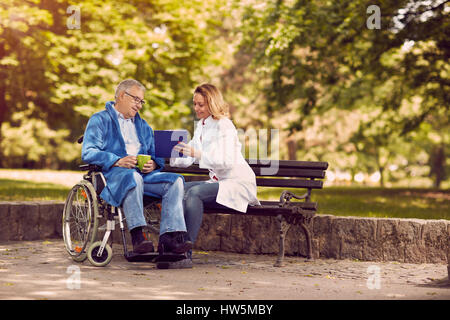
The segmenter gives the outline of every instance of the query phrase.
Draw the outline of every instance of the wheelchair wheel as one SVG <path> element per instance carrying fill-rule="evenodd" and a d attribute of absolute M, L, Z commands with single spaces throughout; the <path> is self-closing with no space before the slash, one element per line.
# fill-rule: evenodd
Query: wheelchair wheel
<path fill-rule="evenodd" d="M 90 263 L 95 266 L 100 267 L 106 266 L 111 260 L 113 256 L 112 247 L 108 244 L 106 244 L 105 248 L 100 256 L 98 256 L 98 253 L 102 243 L 102 241 L 97 241 L 90 245 L 87 252 L 87 257 Z"/>
<path fill-rule="evenodd" d="M 161 211 L 161 207 L 159 202 L 153 201 L 148 203 L 144 207 L 144 216 L 147 223 L 147 237 L 154 243 L 158 243 L 160 227 Z"/>
<path fill-rule="evenodd" d="M 90 244 L 95 241 L 98 227 L 98 205 L 95 191 L 91 183 L 84 180 L 74 186 L 69 193 L 65 203 L 62 221 L 62 231 L 66 250 L 74 261 L 81 262 L 85 260 L 87 256 L 86 251 Z"/>

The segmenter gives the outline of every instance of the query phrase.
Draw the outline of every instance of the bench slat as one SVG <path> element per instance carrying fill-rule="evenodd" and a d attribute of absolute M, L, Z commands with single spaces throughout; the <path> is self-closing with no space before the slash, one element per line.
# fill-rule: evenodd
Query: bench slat
<path fill-rule="evenodd" d="M 294 200 L 292 200 L 291 203 L 294 203 L 300 207 L 306 210 L 316 210 L 317 208 L 317 202 L 306 202 Z M 260 201 L 261 205 L 266 206 L 278 206 L 279 202 L 277 201 L 271 201 L 265 200 L 267 201 Z"/>
<path fill-rule="evenodd" d="M 252 168 L 267 167 L 275 166 L 278 161 L 278 168 L 288 168 L 305 169 L 309 169 L 326 170 L 328 167 L 328 162 L 312 161 L 306 161 L 284 160 L 270 160 L 258 159 L 260 160 L 252 159 L 245 159 L 246 161 Z M 166 166 L 170 166 L 170 159 L 165 159 Z M 198 168 L 198 164 L 194 164 L 191 166 L 195 166 Z"/>
<path fill-rule="evenodd" d="M 273 175 L 274 169 L 269 169 L 261 167 L 256 168 L 252 168 L 256 176 L 271 176 L 275 177 L 279 176 L 284 177 L 293 177 L 316 178 L 321 178 L 321 179 L 325 177 L 325 171 L 321 170 L 306 169 L 286 168 L 278 168 Z"/>
<path fill-rule="evenodd" d="M 279 214 L 292 214 L 292 211 L 288 208 L 279 207 L 277 202 L 273 202 L 272 201 L 273 205 L 265 204 L 261 206 L 248 206 L 246 213 L 241 212 L 228 208 L 206 207 L 204 209 L 204 213 L 207 214 L 220 213 L 227 214 L 231 213 L 236 214 L 248 215 L 269 216 L 275 216 Z M 305 210 L 312 212 L 316 212 L 315 203 L 302 203 L 298 202 L 297 204 Z"/>
<path fill-rule="evenodd" d="M 278 160 L 278 166 L 281 168 L 286 168 L 309 169 L 315 169 L 326 170 L 328 167 L 328 162 L 324 162 L 314 161 L 313 162 L 307 161 L 284 160 Z M 269 167 L 275 165 L 274 161 L 270 162 L 268 160 L 258 159 L 260 160 L 250 159 L 245 159 L 251 167 Z"/>
<path fill-rule="evenodd" d="M 260 178 L 256 178 L 257 186 L 264 187 L 297 188 L 304 188 L 319 189 L 323 188 L 323 182 L 319 180 L 290 179 L 276 179 Z M 204 181 L 209 180 L 209 176 L 185 175 L 184 177 L 186 182 L 195 181 Z"/>
<path fill-rule="evenodd" d="M 205 169 L 201 169 L 197 166 L 199 165 L 192 165 L 189 167 L 184 168 L 178 167 L 171 167 L 167 165 L 161 170 L 165 172 L 181 173 L 200 174 L 209 174 L 209 171 Z"/>
<path fill-rule="evenodd" d="M 323 182 L 319 180 L 292 179 L 276 179 L 260 178 L 256 178 L 257 186 L 266 187 L 271 187 L 300 188 L 304 188 L 319 189 L 323 188 Z"/>
<path fill-rule="evenodd" d="M 265 169 L 261 167 L 252 168 L 256 176 L 271 176 L 275 177 L 279 176 L 284 177 L 293 177 L 316 178 L 325 178 L 325 171 L 321 170 L 306 169 L 284 168 L 279 168 L 274 173 L 274 169 Z M 180 173 L 199 174 L 209 175 L 209 170 L 201 169 L 194 165 L 186 168 L 169 167 L 165 167 L 163 171 L 166 172 Z"/>

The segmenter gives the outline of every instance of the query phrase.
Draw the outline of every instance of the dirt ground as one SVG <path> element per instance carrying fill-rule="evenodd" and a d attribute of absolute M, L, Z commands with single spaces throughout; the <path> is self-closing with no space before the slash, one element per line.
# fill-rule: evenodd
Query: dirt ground
<path fill-rule="evenodd" d="M 68 299 L 75 300 L 114 300 L 118 299 L 131 300 L 309 300 L 395 300 L 400 299 L 437 300 L 450 300 L 450 286 L 447 275 L 447 264 L 407 264 L 395 262 L 365 262 L 349 260 L 320 259 L 310 262 L 300 257 L 285 257 L 286 267 L 277 268 L 273 266 L 277 256 L 269 255 L 248 255 L 220 252 L 208 252 L 194 251 L 193 261 L 194 265 L 192 269 L 174 269 L 164 270 L 156 269 L 155 264 L 138 262 L 130 263 L 124 259 L 122 245 L 114 244 L 114 256 L 109 266 L 101 268 L 92 266 L 87 260 L 82 263 L 76 263 L 66 254 L 62 240 L 0 242 L 0 299 L 5 300 L 13 299 L 52 300 Z"/>

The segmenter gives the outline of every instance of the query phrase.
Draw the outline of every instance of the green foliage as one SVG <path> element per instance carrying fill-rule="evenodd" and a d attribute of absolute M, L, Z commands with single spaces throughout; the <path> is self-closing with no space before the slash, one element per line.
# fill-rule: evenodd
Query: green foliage
<path fill-rule="evenodd" d="M 259 83 L 263 93 L 251 92 L 259 108 L 271 118 L 279 118 L 288 131 L 283 134 L 289 141 L 295 141 L 299 151 L 290 150 L 289 154 L 325 160 L 329 155 L 331 167 L 336 170 L 353 169 L 360 165 L 366 171 L 378 170 L 382 173 L 387 164 L 392 164 L 399 151 L 411 162 L 418 162 L 416 154 L 407 154 L 403 145 L 412 142 L 411 133 L 422 130 L 421 123 L 429 123 L 443 142 L 447 140 L 449 128 L 448 37 L 449 28 L 448 3 L 441 1 L 416 2 L 410 1 L 384 1 L 378 4 L 381 11 L 381 29 L 372 30 L 366 27 L 367 9 L 374 2 L 365 0 L 353 1 L 283 1 L 273 0 L 260 3 L 251 0 L 244 8 L 242 34 L 239 53 L 252 56 L 251 68 L 260 76 Z M 352 130 L 350 137 L 335 130 L 335 126 L 341 126 L 347 119 L 335 118 L 336 110 L 348 110 L 359 115 L 355 122 L 349 125 Z M 448 144 L 444 142 L 442 148 L 444 154 L 435 166 L 446 167 L 445 156 Z M 431 170 L 437 181 L 441 181 L 443 169 Z M 330 140 L 318 140 L 317 135 L 330 136 Z M 327 116 L 335 120 L 325 126 Z M 357 162 L 353 161 L 351 152 L 357 154 Z M 339 140 L 342 144 L 335 147 L 335 140 Z M 322 131 L 315 130 L 318 124 Z"/>
<path fill-rule="evenodd" d="M 386 110 L 397 110 L 401 103 L 419 93 L 424 99 L 415 115 L 408 115 L 396 120 L 402 124 L 403 133 L 415 129 L 425 116 L 439 109 L 448 109 L 448 89 L 447 77 L 448 71 L 446 40 L 441 31 L 448 30 L 448 20 L 444 19 L 444 4 L 437 5 L 435 0 L 423 8 L 406 8 L 409 1 L 386 1 L 380 4 L 384 26 L 379 30 L 371 30 L 366 27 L 367 16 L 365 9 L 373 3 L 365 0 L 353 1 L 273 1 L 257 6 L 253 3 L 247 6 L 244 17 L 242 49 L 254 53 L 254 67 L 270 79 L 266 87 L 267 105 L 268 112 L 285 108 L 288 103 L 296 101 L 298 112 L 308 116 L 315 108 L 323 112 L 336 105 L 345 108 L 353 109 L 369 101 L 381 106 Z M 387 81 L 391 81 L 391 89 L 380 95 L 378 91 Z M 406 52 L 403 45 L 410 40 L 415 41 L 412 49 Z M 425 11 L 433 15 L 423 21 L 419 13 Z M 302 122 L 291 123 L 291 129 L 302 129 Z M 405 24 L 400 30 L 397 26 L 399 22 Z M 406 12 L 403 16 L 398 13 L 402 10 Z"/>
<path fill-rule="evenodd" d="M 13 163 L 20 166 L 59 165 L 73 159 L 73 152 L 66 154 L 67 147 L 65 143 L 74 141 L 83 132 L 88 119 L 92 114 L 103 109 L 106 101 L 114 100 L 114 89 L 121 80 L 131 77 L 140 81 L 147 87 L 146 99 L 148 103 L 141 114 L 155 129 L 185 127 L 189 124 L 191 91 L 202 73 L 202 65 L 219 62 L 210 60 L 210 56 L 217 50 L 208 39 L 216 34 L 214 27 L 220 25 L 214 3 L 207 5 L 200 1 L 179 2 L 174 0 L 140 1 L 99 1 L 93 0 L 48 2 L 39 0 L 28 2 L 10 0 L 0 6 L 0 16 L 5 18 L 0 25 L 0 75 L 8 80 L 0 87 L 0 123 L 3 127 L 0 142 L 3 146 L 13 144 L 4 151 L 7 158 L 0 163 L 4 166 L 9 166 Z M 80 28 L 69 29 L 66 24 L 71 15 L 65 11 L 72 4 L 80 9 Z M 17 122 L 12 119 L 15 112 L 24 112 L 31 103 L 34 107 L 27 112 L 28 121 Z M 47 138 L 60 146 L 57 154 L 41 135 L 49 134 Z M 23 139 L 12 135 L 24 131 Z M 55 154 L 55 158 L 44 157 L 48 154 Z M 36 144 L 30 149 L 29 144 Z"/>
<path fill-rule="evenodd" d="M 400 181 L 406 177 L 428 177 L 439 187 L 449 176 L 450 163 L 447 156 L 450 152 L 448 35 L 449 31 L 448 2 L 439 0 L 425 1 L 391 0 L 375 3 L 369 0 L 345 1 L 267 0 L 189 1 L 167 0 L 81 0 L 5 0 L 0 6 L 0 166 L 35 167 L 74 168 L 79 159 L 79 147 L 74 142 L 83 132 L 88 119 L 93 113 L 102 110 L 106 101 L 114 99 L 114 90 L 120 79 L 135 78 L 148 87 L 145 97 L 148 103 L 140 113 L 154 129 L 193 128 L 192 91 L 199 82 L 217 83 L 230 105 L 233 120 L 239 129 L 280 129 L 280 158 L 329 161 L 331 170 L 368 173 L 381 172 L 381 183 Z M 379 5 L 381 12 L 381 29 L 367 29 L 368 5 Z M 70 15 L 66 10 L 71 4 L 80 8 L 80 29 L 68 29 L 67 24 Z"/>
<path fill-rule="evenodd" d="M 31 101 L 28 110 L 14 113 L 10 123 L 3 123 L 1 135 L 4 137 L 0 143 L 0 147 L 3 151 L 4 158 L 3 162 L 7 167 L 14 168 L 19 168 L 24 167 L 23 163 L 28 164 L 32 167 L 44 167 L 57 169 L 59 164 L 67 164 L 73 162 L 78 158 L 82 147 L 73 145 L 73 143 L 66 140 L 69 135 L 69 129 L 64 129 L 54 130 L 50 129 L 45 121 L 28 116 L 33 113 L 35 107 Z"/>

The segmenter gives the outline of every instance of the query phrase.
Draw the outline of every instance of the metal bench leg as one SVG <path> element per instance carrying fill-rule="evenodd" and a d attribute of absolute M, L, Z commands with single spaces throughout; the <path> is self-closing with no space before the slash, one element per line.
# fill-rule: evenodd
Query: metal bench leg
<path fill-rule="evenodd" d="M 307 225 L 303 222 L 299 224 L 302 228 L 304 232 L 306 238 L 307 248 L 307 259 L 309 260 L 313 260 L 312 250 L 312 246 L 311 233 Z"/>
<path fill-rule="evenodd" d="M 450 285 L 450 263 L 447 267 L 448 273 L 448 282 Z"/>
<path fill-rule="evenodd" d="M 279 251 L 277 260 L 275 264 L 273 265 L 276 267 L 280 267 L 284 266 L 284 258 L 285 250 L 284 241 L 287 233 L 291 225 L 292 224 L 288 223 L 282 215 L 278 215 L 277 218 L 279 229 L 280 234 L 279 241 Z"/>

